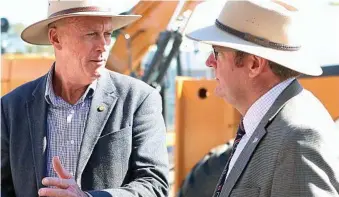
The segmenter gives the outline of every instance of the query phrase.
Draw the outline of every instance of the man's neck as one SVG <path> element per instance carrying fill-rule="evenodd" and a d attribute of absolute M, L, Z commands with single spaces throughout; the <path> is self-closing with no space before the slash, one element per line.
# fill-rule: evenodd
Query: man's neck
<path fill-rule="evenodd" d="M 57 73 L 58 72 L 54 72 L 54 75 L 52 79 L 53 89 L 56 95 L 60 97 L 65 101 L 71 104 L 75 104 L 82 96 L 85 92 L 89 84 L 82 84 L 76 81 L 74 81 L 70 80 L 62 75 Z"/>
<path fill-rule="evenodd" d="M 273 80 L 273 81 L 262 83 L 261 83 L 260 87 L 258 84 L 256 87 L 252 87 L 248 92 L 249 93 L 243 103 L 237 107 L 238 111 L 244 116 L 250 107 L 261 97 L 269 91 L 275 86 L 282 82 L 283 81 L 277 80 Z"/>

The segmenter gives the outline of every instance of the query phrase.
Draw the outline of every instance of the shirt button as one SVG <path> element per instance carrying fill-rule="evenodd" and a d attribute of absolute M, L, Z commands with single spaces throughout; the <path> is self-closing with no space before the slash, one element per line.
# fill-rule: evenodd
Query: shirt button
<path fill-rule="evenodd" d="M 73 114 L 76 112 L 73 110 L 70 112 Z"/>
<path fill-rule="evenodd" d="M 70 123 L 72 119 L 73 115 L 71 114 L 70 113 L 67 117 L 67 123 Z"/>
<path fill-rule="evenodd" d="M 74 176 L 74 173 L 72 172 L 69 173 L 71 174 L 69 175 Z"/>
<path fill-rule="evenodd" d="M 74 140 L 71 140 L 70 143 L 73 144 L 74 144 Z"/>

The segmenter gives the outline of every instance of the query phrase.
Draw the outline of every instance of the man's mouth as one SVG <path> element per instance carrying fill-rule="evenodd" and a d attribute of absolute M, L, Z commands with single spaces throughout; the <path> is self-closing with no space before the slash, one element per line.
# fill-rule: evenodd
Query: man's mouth
<path fill-rule="evenodd" d="M 92 60 L 90 61 L 97 62 L 102 62 L 106 60 L 102 59 L 99 59 L 101 60 Z"/>

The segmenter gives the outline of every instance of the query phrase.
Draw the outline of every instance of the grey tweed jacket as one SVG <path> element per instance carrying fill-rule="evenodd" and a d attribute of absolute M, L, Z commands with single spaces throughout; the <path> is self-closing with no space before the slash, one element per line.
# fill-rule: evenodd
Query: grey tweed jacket
<path fill-rule="evenodd" d="M 267 113 L 255 131 L 236 162 L 223 186 L 220 196 L 225 197 L 330 197 L 339 197 L 339 134 L 332 119 L 320 101 L 308 91 L 302 88 L 300 84 L 295 79 L 281 94 Z"/>
<path fill-rule="evenodd" d="M 103 75 L 99 78 L 97 88 L 94 94 L 80 150 L 75 179 L 82 190 L 87 191 L 94 196 L 135 197 L 162 197 L 167 196 L 169 187 L 168 180 L 168 159 L 165 138 L 165 127 L 162 114 L 161 98 L 157 91 L 146 84 L 136 79 L 106 70 Z M 46 132 L 47 104 L 44 97 L 47 75 L 23 85 L 5 96 L 1 99 L 1 196 L 36 197 L 39 189 L 44 186 L 40 182 L 46 173 Z M 104 106 L 104 111 L 98 110 L 98 106 Z"/>

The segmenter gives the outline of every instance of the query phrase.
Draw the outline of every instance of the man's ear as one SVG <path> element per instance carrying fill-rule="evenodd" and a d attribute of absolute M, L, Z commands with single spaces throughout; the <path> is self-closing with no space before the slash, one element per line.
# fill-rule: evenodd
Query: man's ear
<path fill-rule="evenodd" d="M 251 64 L 248 64 L 249 73 L 249 77 L 252 78 L 254 78 L 262 73 L 268 65 L 268 61 L 265 59 L 261 57 L 254 55 L 250 55 L 251 60 Z"/>
<path fill-rule="evenodd" d="M 58 34 L 57 29 L 56 27 L 51 27 L 50 29 L 49 27 L 48 34 L 49 40 L 52 45 L 57 49 L 59 50 L 63 47 L 61 47 L 60 38 L 60 34 Z"/>

